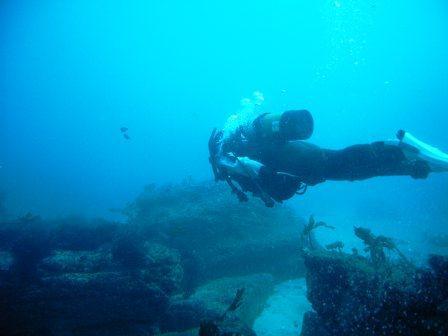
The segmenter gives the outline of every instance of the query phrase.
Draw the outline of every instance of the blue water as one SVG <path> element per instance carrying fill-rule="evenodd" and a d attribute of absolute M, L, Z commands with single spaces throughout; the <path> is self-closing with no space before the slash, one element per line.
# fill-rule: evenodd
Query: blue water
<path fill-rule="evenodd" d="M 333 148 L 391 138 L 400 127 L 409 130 L 426 141 L 448 151 L 446 132 L 448 117 L 448 4 L 443 0 L 421 1 L 354 0 L 278 1 L 132 1 L 20 1 L 4 0 L 0 5 L 0 190 L 6 199 L 6 208 L 11 217 L 30 211 L 49 218 L 70 214 L 110 217 L 117 216 L 109 210 L 121 208 L 141 191 L 144 185 L 178 182 L 190 177 L 199 181 L 211 178 L 206 143 L 212 127 L 221 125 L 240 108 L 240 101 L 257 90 L 263 93 L 265 100 L 262 110 L 278 112 L 290 108 L 308 108 L 315 117 L 316 129 L 311 142 Z M 313 188 L 304 196 L 288 201 L 302 215 L 314 213 L 350 230 L 355 223 L 362 223 L 396 233 L 420 235 L 423 231 L 446 232 L 448 209 L 448 174 L 442 174 L 420 182 L 405 178 L 381 178 L 359 183 L 331 182 Z M 125 140 L 119 130 L 123 126 L 128 127 L 130 140 Z"/>
<path fill-rule="evenodd" d="M 374 234 L 391 236 L 407 258 L 420 267 L 431 253 L 448 254 L 448 174 L 432 174 L 427 180 L 414 180 L 408 177 L 382 177 L 360 182 L 325 182 L 284 203 L 297 213 L 297 223 L 283 212 L 267 212 L 261 207 L 244 208 L 206 186 L 146 191 L 137 207 L 141 212 L 133 219 L 120 212 L 150 184 L 162 186 L 188 181 L 198 183 L 212 180 L 206 144 L 212 129 L 233 121 L 265 112 L 280 112 L 290 109 L 309 109 L 315 120 L 315 131 L 310 141 L 323 147 L 335 148 L 393 138 L 400 128 L 448 152 L 448 2 L 444 0 L 279 0 L 275 1 L 145 0 L 124 1 L 110 0 L 0 0 L 0 292 L 0 334 L 48 331 L 57 336 L 75 330 L 76 335 L 107 334 L 155 335 L 159 331 L 183 330 L 181 318 L 169 310 L 173 302 L 181 307 L 196 297 L 195 309 L 221 304 L 214 308 L 221 314 L 229 303 L 224 301 L 245 283 L 249 302 L 263 306 L 252 317 L 252 326 L 259 336 L 299 334 L 305 311 L 311 311 L 305 280 L 306 271 L 299 259 L 299 227 L 311 214 L 337 228 L 316 230 L 316 241 L 324 246 L 337 240 L 344 241 L 347 254 L 354 246 L 365 256 L 363 243 L 353 235 L 353 226 L 369 227 Z M 177 204 L 173 199 L 176 191 L 186 192 Z M 149 293 L 148 288 L 160 290 L 161 296 Z M 128 140 L 119 129 L 126 126 Z M 89 220 L 100 217 L 113 222 Z M 199 327 L 199 320 L 187 327 Z"/>

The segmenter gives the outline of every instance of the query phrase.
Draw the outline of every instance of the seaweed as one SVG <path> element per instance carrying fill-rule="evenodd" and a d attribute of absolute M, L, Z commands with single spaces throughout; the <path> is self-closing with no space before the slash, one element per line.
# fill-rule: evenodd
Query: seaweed
<path fill-rule="evenodd" d="M 201 322 L 199 330 L 199 336 L 223 336 L 227 335 L 240 336 L 255 336 L 253 330 L 243 323 L 238 317 L 234 316 L 227 316 L 231 312 L 235 312 L 240 306 L 243 302 L 243 297 L 245 290 L 244 288 L 239 288 L 236 292 L 233 300 L 226 310 L 218 319 L 214 320 L 205 320 Z"/>
<path fill-rule="evenodd" d="M 236 311 L 241 305 L 243 302 L 243 297 L 245 289 L 246 288 L 239 288 L 235 294 L 235 296 L 232 302 L 226 310 L 221 317 L 221 320 L 224 320 L 228 313 Z"/>
<path fill-rule="evenodd" d="M 314 230 L 320 227 L 322 227 L 334 230 L 336 228 L 330 225 L 329 225 L 322 221 L 316 221 L 313 215 L 311 215 L 309 219 L 307 224 L 304 227 L 301 236 L 302 246 L 302 250 L 305 248 L 315 249 L 316 247 L 314 243 L 313 244 L 314 239 L 313 234 Z"/>
<path fill-rule="evenodd" d="M 384 250 L 385 249 L 396 252 L 399 257 L 409 266 L 414 266 L 399 249 L 393 239 L 393 238 L 382 235 L 375 236 L 370 229 L 361 227 L 355 227 L 354 232 L 357 237 L 363 241 L 366 246 L 365 251 L 370 253 L 370 257 L 373 264 L 377 266 L 385 265 L 387 260 Z"/>

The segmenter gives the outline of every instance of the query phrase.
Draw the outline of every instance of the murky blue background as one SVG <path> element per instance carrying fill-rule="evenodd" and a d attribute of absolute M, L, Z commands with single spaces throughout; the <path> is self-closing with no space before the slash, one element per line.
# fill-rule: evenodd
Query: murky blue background
<path fill-rule="evenodd" d="M 399 128 L 407 129 L 424 140 L 448 151 L 448 3 L 443 0 L 419 1 L 410 0 L 216 1 L 48 1 L 5 1 L 0 2 L 0 189 L 6 196 L 10 214 L 22 214 L 28 211 L 50 217 L 76 213 L 92 216 L 114 216 L 109 210 L 121 207 L 139 193 L 145 184 L 176 182 L 190 176 L 197 180 L 210 179 L 206 143 L 212 127 L 222 125 L 228 116 L 238 110 L 241 99 L 258 89 L 265 95 L 265 111 L 281 111 L 288 108 L 307 108 L 315 115 L 316 127 L 312 142 L 333 148 L 391 138 Z M 447 231 L 448 217 L 448 175 L 432 176 L 424 182 L 407 178 L 383 178 L 359 183 L 333 182 L 310 189 L 307 195 L 289 201 L 302 215 L 313 213 L 349 230 L 357 223 L 400 234 Z M 129 128 L 130 142 L 124 139 L 119 130 L 123 125 Z"/>

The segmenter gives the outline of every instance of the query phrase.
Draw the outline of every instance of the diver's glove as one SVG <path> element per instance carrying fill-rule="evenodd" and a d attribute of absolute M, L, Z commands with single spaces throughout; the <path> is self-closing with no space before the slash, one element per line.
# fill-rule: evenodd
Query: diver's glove
<path fill-rule="evenodd" d="M 257 161 L 251 159 L 247 157 L 236 157 L 233 153 L 229 153 L 220 160 L 220 165 L 226 169 L 231 175 L 236 175 L 248 177 L 252 179 L 258 178 L 261 169 L 264 165 Z"/>

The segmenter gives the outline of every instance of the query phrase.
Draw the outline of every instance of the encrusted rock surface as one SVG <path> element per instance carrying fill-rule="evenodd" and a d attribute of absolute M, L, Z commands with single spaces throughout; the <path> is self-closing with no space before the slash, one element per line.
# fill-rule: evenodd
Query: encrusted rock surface
<path fill-rule="evenodd" d="M 149 188 L 126 209 L 128 220 L 122 223 L 110 222 L 101 219 L 89 220 L 73 217 L 48 221 L 30 213 L 16 219 L 0 222 L 0 335 L 114 335 L 147 336 L 172 331 L 197 334 L 202 320 L 209 319 L 218 326 L 220 334 L 232 333 L 251 336 L 250 325 L 272 289 L 273 279 L 303 274 L 298 253 L 297 238 L 302 223 L 286 208 L 266 209 L 258 203 L 239 204 L 223 185 L 186 183 L 162 188 Z M 223 313 L 240 287 L 245 287 L 244 303 L 236 312 L 222 319 Z"/>
<path fill-rule="evenodd" d="M 268 274 L 255 274 L 255 275 L 239 277 L 218 279 L 198 288 L 191 296 L 186 299 L 178 298 L 173 298 L 168 309 L 166 317 L 163 324 L 163 329 L 168 330 L 184 330 L 192 328 L 199 325 L 202 320 L 209 320 L 213 321 L 218 320 L 229 305 L 238 289 L 244 288 L 244 299 L 242 304 L 238 311 L 238 317 L 245 325 L 252 325 L 255 319 L 261 312 L 267 299 L 273 290 L 274 280 L 272 276 Z"/>
<path fill-rule="evenodd" d="M 43 259 L 39 264 L 39 280 L 32 283 L 17 283 L 13 277 L 7 278 L 1 289 L 3 295 L 1 303 L 4 312 L 0 318 L 1 331 L 6 334 L 13 330 L 25 333 L 37 329 L 57 334 L 72 333 L 87 333 L 94 330 L 101 330 L 113 334 L 119 324 L 120 329 L 133 330 L 136 325 L 140 325 L 139 330 L 152 330 L 166 309 L 169 301 L 169 296 L 179 290 L 183 272 L 178 253 L 169 248 L 154 244 L 145 244 L 145 263 L 138 269 L 124 269 L 113 261 L 110 250 L 104 249 L 89 251 L 56 251 L 50 256 Z"/>
<path fill-rule="evenodd" d="M 187 281 L 191 280 L 193 287 L 216 278 L 259 273 L 270 273 L 278 277 L 289 278 L 304 274 L 304 272 L 299 254 L 298 235 L 302 229 L 303 221 L 296 217 L 291 209 L 279 205 L 273 209 L 266 208 L 262 203 L 256 200 L 246 203 L 240 203 L 229 191 L 225 185 L 207 184 L 187 184 L 178 186 L 159 188 L 149 187 L 126 209 L 132 226 L 142 228 L 141 235 L 150 237 L 163 244 L 179 250 L 186 264 Z"/>
<path fill-rule="evenodd" d="M 408 264 L 392 262 L 381 267 L 374 267 L 370 261 L 362 257 L 339 253 L 318 251 L 304 253 L 307 274 L 308 298 L 312 305 L 314 311 L 306 314 L 303 321 L 302 336 L 371 335 L 448 335 L 448 316 L 445 308 L 448 297 L 448 261 L 447 257 L 431 256 L 429 262 L 430 268 L 424 269 L 413 268 Z"/>

